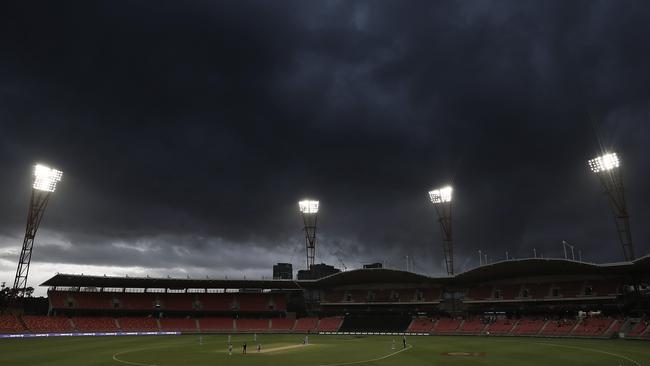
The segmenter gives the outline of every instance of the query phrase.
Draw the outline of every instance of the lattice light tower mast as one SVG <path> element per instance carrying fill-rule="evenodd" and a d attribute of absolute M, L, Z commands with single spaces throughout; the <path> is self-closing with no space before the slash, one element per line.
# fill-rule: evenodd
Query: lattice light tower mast
<path fill-rule="evenodd" d="M 443 249 L 447 273 L 450 276 L 454 274 L 453 246 L 452 225 L 452 193 L 453 189 L 450 185 L 442 188 L 433 190 L 429 192 L 430 199 L 433 204 L 438 215 L 438 219 L 441 228 L 443 240 Z"/>
<path fill-rule="evenodd" d="M 55 191 L 57 183 L 62 179 L 62 172 L 37 163 L 34 167 L 34 178 L 25 235 L 16 273 L 13 289 L 16 296 L 24 296 L 27 285 L 27 278 L 28 276 L 35 236 L 43 216 L 50 197 L 51 193 Z"/>
<path fill-rule="evenodd" d="M 304 225 L 307 261 L 307 268 L 310 269 L 314 265 L 316 241 L 316 228 L 319 205 L 319 201 L 315 200 L 303 200 L 299 202 L 299 208 L 302 215 Z"/>
<path fill-rule="evenodd" d="M 635 255 L 631 236 L 629 218 L 626 205 L 622 173 L 620 166 L 620 161 L 616 153 L 606 153 L 587 161 L 591 171 L 597 175 L 605 189 L 605 193 L 608 197 L 609 202 L 614 216 L 617 232 L 623 251 L 624 257 L 626 261 L 631 261 L 635 259 Z"/>

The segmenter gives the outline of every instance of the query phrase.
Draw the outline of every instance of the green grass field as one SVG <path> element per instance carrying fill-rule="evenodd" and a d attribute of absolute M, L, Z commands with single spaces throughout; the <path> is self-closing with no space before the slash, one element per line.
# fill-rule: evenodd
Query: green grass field
<path fill-rule="evenodd" d="M 492 337 L 440 337 L 436 336 L 416 337 L 407 337 L 408 348 L 403 350 L 401 337 L 381 336 L 324 336 L 310 335 L 310 346 L 301 346 L 301 335 L 268 335 L 262 334 L 257 336 L 262 345 L 263 353 L 256 353 L 253 335 L 232 335 L 233 355 L 227 355 L 227 335 L 203 335 L 203 344 L 199 345 L 199 337 L 195 335 L 173 336 L 111 337 L 71 337 L 40 339 L 16 339 L 0 340 L 0 366 L 26 365 L 56 365 L 77 366 L 102 365 L 161 366 L 184 365 L 262 365 L 266 366 L 285 365 L 289 366 L 350 365 L 535 365 L 553 366 L 576 365 L 618 365 L 643 366 L 650 365 L 650 342 L 637 341 Z M 241 355 L 243 341 L 248 343 L 248 355 Z M 396 340 L 396 350 L 392 349 L 392 339 Z"/>

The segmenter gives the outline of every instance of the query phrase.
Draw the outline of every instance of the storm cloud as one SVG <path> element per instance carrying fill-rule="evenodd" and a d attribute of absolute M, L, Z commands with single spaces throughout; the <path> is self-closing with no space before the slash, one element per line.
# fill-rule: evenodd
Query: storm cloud
<path fill-rule="evenodd" d="M 287 260 L 304 268 L 304 245 L 296 202 L 305 196 L 321 199 L 317 260 L 351 268 L 376 260 L 401 269 L 406 254 L 415 258 L 415 271 L 439 276 L 444 269 L 439 228 L 426 193 L 431 187 L 454 184 L 454 232 L 459 271 L 477 265 L 477 249 L 487 252 L 491 260 L 532 255 L 533 248 L 548 257 L 562 256 L 561 240 L 576 244 L 587 261 L 610 262 L 622 259 L 612 217 L 598 182 L 587 170 L 586 160 L 605 150 L 618 151 L 623 162 L 627 196 L 637 256 L 649 252 L 650 182 L 644 169 L 650 166 L 650 47 L 650 5 L 643 1 L 404 1 L 73 2 L 0 4 L 0 204 L 0 281 L 12 281 L 24 229 L 33 162 L 44 162 L 64 170 L 64 178 L 51 201 L 36 242 L 33 261 L 44 268 L 31 271 L 32 284 L 53 274 L 82 268 L 124 275 L 270 276 L 273 263 Z"/>

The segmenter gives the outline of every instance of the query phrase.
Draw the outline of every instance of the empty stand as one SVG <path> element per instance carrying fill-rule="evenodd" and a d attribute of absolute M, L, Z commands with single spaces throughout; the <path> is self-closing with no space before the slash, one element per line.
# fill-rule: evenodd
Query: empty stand
<path fill-rule="evenodd" d="M 614 321 L 614 319 L 608 318 L 586 318 L 581 321 L 575 328 L 571 334 L 575 336 L 604 336 L 606 331 L 608 330 Z"/>
<path fill-rule="evenodd" d="M 497 320 L 487 325 L 485 329 L 486 332 L 490 332 L 490 334 L 509 334 L 513 329 L 516 323 L 516 321 L 508 319 L 500 319 L 502 320 Z"/>
<path fill-rule="evenodd" d="M 646 329 L 649 325 L 647 321 L 641 321 L 635 325 L 627 334 L 628 337 L 639 337 L 644 333 Z"/>
<path fill-rule="evenodd" d="M 323 318 L 319 321 L 317 326 L 316 331 L 326 331 L 333 332 L 338 331 L 343 321 L 343 317 L 326 317 L 328 318 Z"/>
<path fill-rule="evenodd" d="M 576 321 L 572 319 L 563 319 L 561 320 L 553 320 L 548 322 L 541 332 L 542 335 L 551 336 L 564 336 L 569 334 L 576 325 Z"/>
<path fill-rule="evenodd" d="M 160 318 L 160 324 L 163 331 L 171 331 L 192 332 L 196 332 L 198 331 L 195 319 L 189 318 Z"/>
<path fill-rule="evenodd" d="M 76 329 L 80 331 L 117 331 L 118 329 L 114 318 L 106 317 L 75 317 L 73 320 Z"/>
<path fill-rule="evenodd" d="M 147 318 L 133 317 L 124 317 L 122 318 L 118 318 L 118 321 L 120 329 L 126 331 L 158 331 L 160 330 L 156 319 L 148 317 Z"/>
<path fill-rule="evenodd" d="M 26 331 L 26 330 L 16 317 L 13 315 L 0 315 L 0 333 L 22 333 Z"/>
<path fill-rule="evenodd" d="M 27 328 L 33 332 L 70 332 L 74 330 L 68 318 L 64 317 L 42 316 L 24 316 L 23 319 Z"/>
<path fill-rule="evenodd" d="M 431 331 L 434 333 L 453 333 L 458 329 L 463 320 L 446 318 L 442 318 L 435 322 L 434 326 Z"/>
<path fill-rule="evenodd" d="M 229 332 L 231 332 L 234 330 L 233 326 L 233 322 L 234 322 L 232 318 L 214 318 L 210 317 L 208 318 L 203 318 L 199 319 L 199 326 L 201 331 Z"/>
<path fill-rule="evenodd" d="M 275 331 L 280 332 L 287 332 L 291 331 L 294 327 L 296 321 L 295 319 L 281 318 L 275 318 L 271 319 L 271 330 L 275 332 Z"/>
<path fill-rule="evenodd" d="M 293 328 L 294 333 L 295 332 L 310 332 L 315 330 L 318 324 L 319 319 L 314 317 L 309 317 L 305 318 L 301 318 L 297 319 Z"/>
<path fill-rule="evenodd" d="M 269 319 L 236 319 L 236 325 L 237 331 L 241 332 L 252 331 L 258 331 L 260 332 L 269 330 Z"/>
<path fill-rule="evenodd" d="M 344 318 L 343 322 L 337 330 L 343 332 L 349 331 L 360 332 L 403 332 L 407 330 L 412 320 L 410 316 L 390 315 L 377 315 L 373 316 L 369 315 L 358 315 L 360 316 L 349 315 Z"/>
<path fill-rule="evenodd" d="M 434 321 L 432 319 L 428 318 L 413 318 L 408 328 L 408 331 L 411 332 L 423 333 L 427 333 L 431 331 L 434 325 Z"/>
<path fill-rule="evenodd" d="M 537 335 L 544 326 L 546 322 L 545 320 L 537 319 L 520 319 L 515 326 L 512 331 L 513 334 L 518 335 Z"/>
<path fill-rule="evenodd" d="M 474 319 L 465 320 L 459 328 L 458 331 L 461 333 L 466 333 L 475 334 L 480 333 L 485 329 L 486 325 L 482 319 L 478 318 L 474 318 Z"/>

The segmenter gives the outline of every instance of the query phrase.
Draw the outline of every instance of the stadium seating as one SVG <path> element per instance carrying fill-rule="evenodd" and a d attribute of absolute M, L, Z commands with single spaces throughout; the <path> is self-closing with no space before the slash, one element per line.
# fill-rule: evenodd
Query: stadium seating
<path fill-rule="evenodd" d="M 237 331 L 241 332 L 252 331 L 256 331 L 260 332 L 269 330 L 269 319 L 236 319 L 236 327 Z"/>
<path fill-rule="evenodd" d="M 164 331 L 171 331 L 192 332 L 196 332 L 198 331 L 195 319 L 189 318 L 161 318 L 160 321 L 161 329 Z"/>
<path fill-rule="evenodd" d="M 575 336 L 603 336 L 610 327 L 615 320 L 610 318 L 585 318 L 577 325 L 571 334 Z"/>
<path fill-rule="evenodd" d="M 0 315 L 0 333 L 21 333 L 26 331 L 26 330 L 16 317 L 13 315 Z"/>
<path fill-rule="evenodd" d="M 628 337 L 639 337 L 643 334 L 646 329 L 650 324 L 646 321 L 642 320 L 633 327 L 627 334 Z"/>
<path fill-rule="evenodd" d="M 156 294 L 134 293 L 123 293 L 114 296 L 115 300 L 119 305 L 118 309 L 127 310 L 144 310 L 148 311 L 152 310 L 156 310 Z"/>
<path fill-rule="evenodd" d="M 234 331 L 234 320 L 231 318 L 200 318 L 199 321 L 199 326 L 201 331 L 214 331 L 219 332 L 221 331 L 230 332 Z"/>
<path fill-rule="evenodd" d="M 489 332 L 491 334 L 508 334 L 512 331 L 514 327 L 517 322 L 513 320 L 507 319 L 503 319 L 501 320 L 497 320 L 493 322 L 489 323 L 485 329 L 485 332 Z"/>
<path fill-rule="evenodd" d="M 576 321 L 572 319 L 562 319 L 556 320 L 548 321 L 544 328 L 543 328 L 540 335 L 551 336 L 564 336 L 569 334 L 576 325 Z"/>
<path fill-rule="evenodd" d="M 296 323 L 296 319 L 282 318 L 274 318 L 272 319 L 271 320 L 271 331 L 276 332 L 287 332 L 291 331 Z"/>
<path fill-rule="evenodd" d="M 86 331 L 90 332 L 99 331 L 117 331 L 118 329 L 114 318 L 106 317 L 74 317 L 73 321 L 76 330 L 81 331 Z"/>
<path fill-rule="evenodd" d="M 124 331 L 160 331 L 157 320 L 154 318 L 123 317 L 118 319 L 119 328 Z"/>
<path fill-rule="evenodd" d="M 196 300 L 201 304 L 201 309 L 205 311 L 222 312 L 227 311 L 231 311 L 233 308 L 235 299 L 233 294 L 201 294 L 196 296 Z"/>
<path fill-rule="evenodd" d="M 486 326 L 486 323 L 482 319 L 478 318 L 470 319 L 464 321 L 457 331 L 460 333 L 471 334 L 475 334 L 482 333 Z"/>
<path fill-rule="evenodd" d="M 41 316 L 23 316 L 23 319 L 27 328 L 33 332 L 70 332 L 75 331 L 69 319 L 65 317 Z"/>
<path fill-rule="evenodd" d="M 191 294 L 162 294 L 157 297 L 161 308 L 167 311 L 180 311 L 185 312 L 193 310 L 193 304 L 196 298 Z"/>
<path fill-rule="evenodd" d="M 433 333 L 453 333 L 458 329 L 463 320 L 446 318 L 442 318 L 436 321 L 431 331 Z"/>
<path fill-rule="evenodd" d="M 328 317 L 326 318 L 322 318 L 318 323 L 316 330 L 318 332 L 322 331 L 327 332 L 327 331 L 332 332 L 338 331 L 342 323 L 343 319 L 343 317 Z"/>
<path fill-rule="evenodd" d="M 113 297 L 112 293 L 102 293 L 84 292 L 80 292 L 69 295 L 74 299 L 74 309 L 110 309 Z"/>
<path fill-rule="evenodd" d="M 539 333 L 542 328 L 546 324 L 546 320 L 536 319 L 522 319 L 517 322 L 515 326 L 511 332 L 516 335 L 535 335 Z"/>
<path fill-rule="evenodd" d="M 426 332 L 426 333 L 430 332 L 434 325 L 434 323 L 432 319 L 428 318 L 414 318 L 408 328 L 409 333 L 410 332 Z"/>
<path fill-rule="evenodd" d="M 319 318 L 308 317 L 306 318 L 301 318 L 297 319 L 293 328 L 294 333 L 295 332 L 310 332 L 315 330 L 318 324 Z"/>

